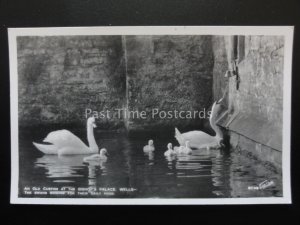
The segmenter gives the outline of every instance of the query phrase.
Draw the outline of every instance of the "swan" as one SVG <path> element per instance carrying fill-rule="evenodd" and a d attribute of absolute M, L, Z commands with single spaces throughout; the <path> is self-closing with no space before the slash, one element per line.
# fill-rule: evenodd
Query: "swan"
<path fill-rule="evenodd" d="M 153 140 L 149 140 L 148 143 L 148 145 L 146 145 L 143 147 L 143 151 L 146 152 L 151 152 L 155 150 L 154 144 Z"/>
<path fill-rule="evenodd" d="M 212 136 L 202 131 L 191 131 L 184 133 L 180 133 L 180 132 L 176 127 L 175 130 L 175 137 L 181 146 L 183 146 L 187 140 L 188 141 L 191 148 L 201 149 L 202 148 L 208 148 L 206 149 L 214 148 L 218 148 L 224 145 L 222 143 L 223 139 L 223 135 L 221 130 L 216 124 L 217 115 L 221 108 L 221 103 L 223 99 L 222 97 L 219 101 L 214 102 L 212 108 L 209 120 L 211 126 L 215 132 L 215 136 Z"/>
<path fill-rule="evenodd" d="M 67 155 L 86 154 L 90 154 L 97 153 L 99 150 L 94 137 L 94 133 L 93 129 L 96 128 L 95 120 L 94 116 L 87 119 L 87 137 L 89 146 L 87 146 L 76 136 L 68 130 L 62 130 L 54 131 L 48 134 L 44 141 L 51 144 L 40 144 L 33 142 L 33 145 L 39 150 L 45 154 L 60 155 Z"/>
<path fill-rule="evenodd" d="M 176 155 L 176 153 L 172 148 L 172 144 L 170 143 L 168 143 L 167 148 L 168 148 L 166 152 L 164 152 L 164 156 L 166 156 L 167 157 Z"/>
<path fill-rule="evenodd" d="M 99 154 L 95 154 L 84 158 L 83 160 L 84 162 L 99 161 L 106 161 L 107 159 L 107 149 L 103 148 L 99 151 Z"/>
<path fill-rule="evenodd" d="M 185 146 L 181 146 L 176 148 L 176 153 L 180 154 L 184 154 L 187 155 L 192 154 L 192 150 L 189 146 L 189 143 L 191 142 L 187 141 L 185 142 Z"/>

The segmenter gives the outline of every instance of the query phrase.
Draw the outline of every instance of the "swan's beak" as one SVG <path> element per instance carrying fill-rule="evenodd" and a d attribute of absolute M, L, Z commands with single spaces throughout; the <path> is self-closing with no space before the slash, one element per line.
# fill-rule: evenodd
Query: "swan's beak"
<path fill-rule="evenodd" d="M 219 144 L 221 148 L 225 148 L 226 147 L 224 143 L 224 140 L 220 140 Z"/>
<path fill-rule="evenodd" d="M 223 98 L 219 99 L 216 103 L 216 104 L 220 104 L 223 100 L 225 98 Z"/>

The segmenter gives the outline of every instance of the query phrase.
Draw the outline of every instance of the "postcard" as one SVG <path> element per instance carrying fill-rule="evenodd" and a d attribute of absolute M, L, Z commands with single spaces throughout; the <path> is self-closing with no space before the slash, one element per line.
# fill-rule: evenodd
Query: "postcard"
<path fill-rule="evenodd" d="M 291 204 L 290 169 L 291 88 L 291 71 L 294 27 L 288 26 L 162 26 L 142 27 L 77 27 L 9 28 L 11 128 L 11 204 L 136 205 L 174 205 L 255 204 Z"/>

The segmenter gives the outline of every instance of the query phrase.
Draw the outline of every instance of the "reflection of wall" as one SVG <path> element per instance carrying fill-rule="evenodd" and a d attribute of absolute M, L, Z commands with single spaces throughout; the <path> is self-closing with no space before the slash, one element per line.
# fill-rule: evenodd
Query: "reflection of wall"
<path fill-rule="evenodd" d="M 212 97 L 212 77 L 213 61 L 211 36 L 128 36 L 123 40 L 126 47 L 127 63 L 128 108 L 130 111 L 137 110 L 141 111 L 144 110 L 151 114 L 151 109 L 156 108 L 163 111 L 174 110 L 179 110 L 188 111 L 208 109 L 211 103 Z M 189 119 L 191 120 L 173 119 L 167 120 L 153 119 L 149 116 L 146 120 L 141 120 L 133 119 L 129 120 L 129 126 L 136 129 L 144 127 L 165 126 L 173 126 L 177 125 L 182 126 L 202 124 L 201 120 Z"/>
<path fill-rule="evenodd" d="M 57 37 L 18 37 L 18 66 L 19 88 L 19 111 L 20 125 L 31 125 L 55 123 L 60 123 L 64 124 L 73 123 L 85 123 L 84 113 L 86 108 L 91 108 L 98 111 L 115 108 L 124 106 L 125 102 L 125 90 L 126 84 L 123 53 L 120 36 L 64 36 Z M 98 120 L 102 127 L 119 127 L 123 125 L 123 121 L 118 119 L 108 121 L 104 120 Z"/>
<path fill-rule="evenodd" d="M 231 154 L 231 163 L 229 166 L 228 180 L 230 187 L 230 196 L 233 197 L 277 197 L 282 196 L 282 176 L 278 173 L 274 173 L 274 171 L 267 169 L 261 162 L 257 162 L 257 160 L 250 159 L 246 154 L 239 152 L 239 154 Z M 275 185 L 271 188 L 271 187 L 265 189 L 259 190 L 255 190 L 261 182 L 265 181 L 269 181 L 274 182 Z"/>

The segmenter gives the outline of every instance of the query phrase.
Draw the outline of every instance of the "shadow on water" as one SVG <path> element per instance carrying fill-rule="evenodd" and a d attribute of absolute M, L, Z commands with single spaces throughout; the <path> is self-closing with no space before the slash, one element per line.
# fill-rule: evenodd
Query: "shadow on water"
<path fill-rule="evenodd" d="M 95 133 L 96 140 L 100 148 L 104 147 L 108 150 L 109 156 L 107 161 L 84 162 L 85 155 L 62 156 L 41 154 L 32 144 L 32 140 L 42 140 L 47 132 L 28 133 L 20 133 L 20 180 L 19 184 L 20 196 L 24 198 L 23 188 L 27 186 L 56 187 L 72 186 L 78 188 L 92 187 L 97 188 L 116 188 L 113 196 L 100 196 L 104 197 L 135 197 L 154 198 L 158 197 L 171 198 L 191 198 L 244 197 L 257 197 L 282 196 L 281 176 L 270 172 L 244 157 L 225 150 L 194 150 L 192 155 L 172 157 L 166 158 L 163 153 L 167 150 L 167 145 L 170 141 L 174 145 L 178 145 L 172 134 L 161 135 L 145 133 L 141 133 L 130 135 L 119 133 Z M 264 190 L 252 190 L 248 188 L 266 180 L 272 180 L 277 184 Z M 144 153 L 142 149 L 149 139 L 153 139 L 156 149 L 154 153 Z M 85 141 L 85 129 L 73 132 Z M 128 191 L 119 191 L 121 187 L 132 190 Z M 83 196 L 87 197 L 98 197 L 96 196 Z"/>

